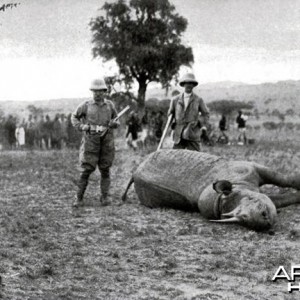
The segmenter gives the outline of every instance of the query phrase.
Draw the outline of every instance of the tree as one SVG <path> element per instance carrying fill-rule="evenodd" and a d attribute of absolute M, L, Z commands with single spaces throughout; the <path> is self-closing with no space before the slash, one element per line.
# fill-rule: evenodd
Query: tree
<path fill-rule="evenodd" d="M 30 113 L 31 114 L 34 116 L 41 115 L 43 114 L 43 109 L 41 108 L 39 108 L 34 105 L 29 105 L 26 107 L 27 109 Z"/>
<path fill-rule="evenodd" d="M 131 1 L 118 0 L 117 2 L 111 3 L 105 3 L 102 8 L 105 12 L 105 16 L 100 16 L 91 20 L 90 25 L 93 36 L 92 42 L 94 46 L 92 50 L 94 58 L 101 57 L 106 61 L 114 59 L 119 67 L 119 72 L 125 85 L 131 84 L 136 80 L 138 84 L 138 106 L 140 111 L 144 109 L 146 89 L 149 82 L 153 81 L 160 82 L 163 88 L 167 87 L 172 79 L 177 76 L 181 65 L 185 65 L 189 66 L 193 61 L 192 49 L 181 44 L 181 39 L 182 33 L 187 29 L 187 20 L 175 12 L 175 7 L 170 4 L 168 0 L 129 0 Z"/>

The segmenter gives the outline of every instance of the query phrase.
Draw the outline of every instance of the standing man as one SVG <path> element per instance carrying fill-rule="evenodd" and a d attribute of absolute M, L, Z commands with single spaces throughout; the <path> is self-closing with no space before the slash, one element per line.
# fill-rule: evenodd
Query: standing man
<path fill-rule="evenodd" d="M 80 175 L 78 185 L 77 197 L 73 205 L 74 207 L 83 206 L 83 199 L 84 193 L 88 184 L 88 180 L 91 173 L 98 167 L 100 171 L 101 175 L 100 187 L 101 193 L 100 201 L 102 205 L 109 205 L 108 195 L 110 184 L 110 168 L 113 162 L 115 153 L 113 129 L 119 127 L 119 122 L 113 120 L 117 115 L 114 104 L 109 100 L 104 99 L 107 91 L 107 87 L 103 79 L 97 79 L 92 81 L 90 89 L 93 94 L 93 99 L 82 103 L 78 107 L 71 117 L 71 121 L 73 126 L 84 133 L 81 145 L 79 158 L 80 168 Z"/>
<path fill-rule="evenodd" d="M 238 144 L 240 145 L 247 144 L 246 127 L 246 122 L 248 118 L 246 115 L 245 116 L 241 110 L 239 110 L 238 115 L 236 119 L 236 121 L 238 129 L 239 134 L 238 137 Z"/>
<path fill-rule="evenodd" d="M 62 147 L 62 126 L 59 113 L 58 112 L 55 116 L 55 117 L 52 124 L 51 143 L 52 143 L 51 146 L 53 149 L 61 149 Z"/>
<path fill-rule="evenodd" d="M 13 150 L 16 144 L 16 140 L 15 133 L 17 127 L 16 124 L 16 119 L 11 115 L 10 114 L 7 120 L 4 125 L 4 129 L 6 130 L 7 138 L 8 143 L 10 151 L 11 150 Z"/>
<path fill-rule="evenodd" d="M 168 115 L 172 115 L 173 117 L 172 129 L 174 130 L 173 134 L 173 138 L 174 144 L 173 149 L 185 149 L 197 151 L 200 151 L 200 132 L 201 124 L 199 112 L 201 113 L 201 117 L 204 121 L 204 125 L 208 123 L 209 116 L 209 112 L 202 98 L 193 93 L 193 88 L 197 86 L 198 84 L 193 73 L 186 73 L 179 82 L 180 86 L 184 88 L 184 92 L 176 96 L 172 99 L 168 113 Z"/>
<path fill-rule="evenodd" d="M 225 115 L 223 114 L 219 122 L 219 126 L 220 134 L 217 141 L 222 143 L 226 143 L 227 144 L 229 140 L 229 138 L 226 134 L 225 132 L 227 129 L 227 120 Z"/>
<path fill-rule="evenodd" d="M 29 115 L 27 125 L 26 123 L 25 132 L 25 141 L 28 146 L 28 148 L 32 150 L 34 148 L 35 132 L 35 126 L 32 115 Z"/>
<path fill-rule="evenodd" d="M 43 125 L 43 131 L 44 133 L 43 138 L 45 142 L 46 149 L 51 149 L 52 142 L 51 139 L 52 129 L 52 125 L 53 125 L 51 120 L 50 119 L 49 115 L 47 114 L 45 118 L 45 121 Z"/>
<path fill-rule="evenodd" d="M 129 116 L 128 120 L 126 121 L 127 129 L 126 138 L 127 144 L 135 150 L 137 150 L 137 146 L 138 132 L 140 126 L 138 116 L 136 112 L 132 111 Z"/>

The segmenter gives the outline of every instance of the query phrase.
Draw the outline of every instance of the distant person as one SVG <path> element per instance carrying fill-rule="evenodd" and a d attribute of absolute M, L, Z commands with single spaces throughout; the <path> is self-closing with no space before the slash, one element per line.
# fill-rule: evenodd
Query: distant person
<path fill-rule="evenodd" d="M 69 113 L 67 117 L 67 124 L 68 140 L 67 145 L 68 143 L 68 147 L 75 148 L 79 148 L 81 140 L 81 132 L 80 132 L 72 125 L 71 118 L 72 113 Z"/>
<path fill-rule="evenodd" d="M 40 149 L 42 145 L 41 140 L 40 123 L 43 122 L 43 118 L 42 120 L 38 120 L 38 116 L 36 115 L 35 114 L 33 118 L 34 136 L 34 144 L 35 148 Z M 39 117 L 42 118 L 42 117 L 43 116 Z"/>
<path fill-rule="evenodd" d="M 39 121 L 37 123 L 37 129 L 36 133 L 38 137 L 37 143 L 38 147 L 38 148 L 42 149 L 47 148 L 46 145 L 46 143 L 44 139 L 45 132 L 44 131 L 44 126 L 45 122 L 44 115 L 40 115 Z"/>
<path fill-rule="evenodd" d="M 148 126 L 149 120 L 150 112 L 148 108 L 145 108 L 145 112 L 141 120 L 141 127 L 142 127 L 141 129 L 145 127 L 146 126 Z"/>
<path fill-rule="evenodd" d="M 26 145 L 29 149 L 33 149 L 34 147 L 35 131 L 33 119 L 32 115 L 29 115 L 28 118 L 28 120 L 25 126 L 25 139 Z"/>
<path fill-rule="evenodd" d="M 25 120 L 22 121 L 24 122 L 19 122 L 16 128 L 15 134 L 16 140 L 16 145 L 17 149 L 23 149 L 25 145 Z"/>
<path fill-rule="evenodd" d="M 236 121 L 238 129 L 239 134 L 238 135 L 238 142 L 240 145 L 247 144 L 246 127 L 246 122 L 248 118 L 246 115 L 245 116 L 241 110 L 240 110 L 236 119 Z"/>
<path fill-rule="evenodd" d="M 155 121 L 155 126 L 154 131 L 155 137 L 157 141 L 158 142 L 159 142 L 162 136 L 163 130 L 163 125 L 164 121 L 163 114 L 161 111 L 159 111 L 156 116 Z"/>
<path fill-rule="evenodd" d="M 134 111 L 132 111 L 129 116 L 126 122 L 127 128 L 126 136 L 126 140 L 127 144 L 135 150 L 137 149 L 137 144 L 139 127 L 140 127 L 139 123 L 139 119 L 137 115 Z"/>
<path fill-rule="evenodd" d="M 100 203 L 103 205 L 109 205 L 108 194 L 111 182 L 110 177 L 110 168 L 113 162 L 115 154 L 114 138 L 113 129 L 119 127 L 119 122 L 113 120 L 118 116 L 114 105 L 112 101 L 106 99 L 107 87 L 104 79 L 97 79 L 92 82 L 90 89 L 93 94 L 93 99 L 80 104 L 72 115 L 71 120 L 74 127 L 83 132 L 83 138 L 81 146 L 79 158 L 80 166 L 80 171 L 77 194 L 75 202 L 73 204 L 74 207 L 83 206 L 83 198 L 88 182 L 90 174 L 98 167 L 101 174 L 100 188 L 101 192 Z"/>
<path fill-rule="evenodd" d="M 185 74 L 179 82 L 180 86 L 184 88 L 184 92 L 174 97 L 171 102 L 168 114 L 173 116 L 173 123 L 171 128 L 174 130 L 173 137 L 174 144 L 173 149 L 185 149 L 197 151 L 200 151 L 200 131 L 201 125 L 199 113 L 200 113 L 204 120 L 204 124 L 208 123 L 209 116 L 209 112 L 202 98 L 201 98 L 194 93 L 193 90 L 198 84 L 198 82 L 195 78 L 194 74 L 190 73 Z"/>
<path fill-rule="evenodd" d="M 227 120 L 225 115 L 223 114 L 219 122 L 220 137 L 219 135 L 218 140 L 218 142 L 221 142 L 228 143 L 229 139 L 225 132 L 228 128 L 227 127 Z"/>
<path fill-rule="evenodd" d="M 62 126 L 59 113 L 58 112 L 55 116 L 55 117 L 52 124 L 51 145 L 53 149 L 61 149 L 62 147 Z"/>
<path fill-rule="evenodd" d="M 42 133 L 43 133 L 42 137 L 45 143 L 46 149 L 51 149 L 51 143 L 52 125 L 53 125 L 51 120 L 50 119 L 49 115 L 48 114 L 45 116 L 45 120 L 43 124 Z"/>
<path fill-rule="evenodd" d="M 15 118 L 11 115 L 10 114 L 4 125 L 4 128 L 6 132 L 7 136 L 7 140 L 9 148 L 9 149 L 13 149 L 15 147 L 16 141 L 15 133 L 16 129 L 16 122 Z"/>
<path fill-rule="evenodd" d="M 66 117 L 64 114 L 61 114 L 61 127 L 62 133 L 61 142 L 62 148 L 66 148 L 68 143 L 68 125 Z"/>
<path fill-rule="evenodd" d="M 153 111 L 149 114 L 148 119 L 148 136 L 150 136 L 152 138 L 156 137 L 155 136 L 156 117 L 156 113 L 157 112 Z"/>

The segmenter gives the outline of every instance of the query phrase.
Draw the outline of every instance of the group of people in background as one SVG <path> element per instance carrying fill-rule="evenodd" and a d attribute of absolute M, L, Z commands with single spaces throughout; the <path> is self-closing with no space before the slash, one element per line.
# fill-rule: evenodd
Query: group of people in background
<path fill-rule="evenodd" d="M 246 133 L 246 121 L 248 120 L 248 116 L 245 114 L 240 110 L 239 109 L 238 114 L 238 115 L 235 120 L 238 132 L 237 141 L 238 145 L 242 145 L 247 144 L 248 140 Z M 217 142 L 221 143 L 222 144 L 226 144 L 230 143 L 229 140 L 229 136 L 225 133 L 228 129 L 228 123 L 227 119 L 225 115 L 222 115 L 220 120 L 219 123 L 219 131 L 220 133 L 218 137 Z"/>
<path fill-rule="evenodd" d="M 2 148 L 13 149 L 60 149 L 68 147 L 79 147 L 81 136 L 72 125 L 71 120 L 71 113 L 67 116 L 63 114 L 57 114 L 51 119 L 49 115 L 29 115 L 27 120 L 23 119 L 21 122 L 14 116 L 10 115 L 6 118 L 3 118 L 0 122 L 0 144 Z"/>
<path fill-rule="evenodd" d="M 67 116 L 63 114 L 56 114 L 52 119 L 47 115 L 29 115 L 28 119 L 20 121 L 15 117 L 10 115 L 0 121 L 0 148 L 12 150 L 19 149 L 42 150 L 51 149 L 78 148 L 82 136 L 71 123 L 71 113 Z M 150 143 L 158 143 L 161 138 L 165 117 L 162 111 L 155 112 L 146 110 L 144 117 L 140 120 L 136 112 L 132 111 L 125 119 L 126 131 L 126 141 L 129 146 L 136 150 L 138 147 L 137 142 L 139 137 L 144 136 L 148 139 Z"/>

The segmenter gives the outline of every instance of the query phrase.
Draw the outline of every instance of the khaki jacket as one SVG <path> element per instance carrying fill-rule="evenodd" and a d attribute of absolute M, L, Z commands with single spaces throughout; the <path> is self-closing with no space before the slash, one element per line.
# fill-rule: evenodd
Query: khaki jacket
<path fill-rule="evenodd" d="M 98 103 L 92 99 L 93 100 L 86 101 L 82 103 L 78 106 L 76 110 L 71 116 L 71 121 L 72 125 L 80 131 L 83 124 L 108 126 L 109 121 L 117 116 L 117 113 L 114 105 L 112 101 L 104 99 L 104 102 Z"/>
<path fill-rule="evenodd" d="M 177 144 L 181 141 L 179 140 L 182 139 L 193 141 L 200 141 L 200 129 L 201 125 L 199 112 L 201 113 L 201 117 L 204 121 L 204 123 L 208 123 L 209 112 L 202 98 L 193 93 L 190 98 L 188 105 L 186 109 L 184 109 L 184 94 L 182 93 L 172 99 L 169 107 L 168 115 L 173 115 L 173 122 L 175 119 L 175 126 L 174 130 L 173 139 L 174 143 Z"/>

